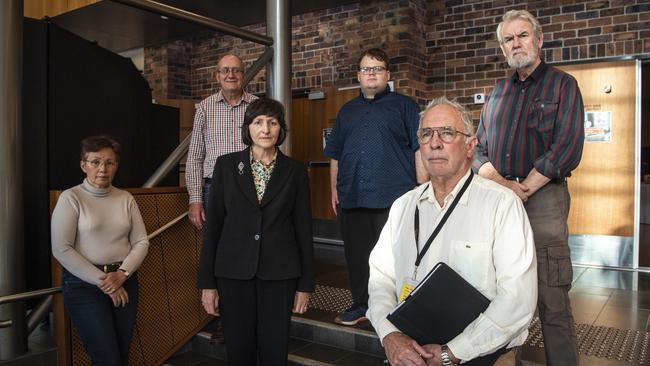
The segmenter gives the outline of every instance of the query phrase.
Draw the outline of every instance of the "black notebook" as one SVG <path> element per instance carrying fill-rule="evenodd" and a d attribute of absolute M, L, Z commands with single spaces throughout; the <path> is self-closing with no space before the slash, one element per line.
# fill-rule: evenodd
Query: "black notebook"
<path fill-rule="evenodd" d="M 490 300 L 483 295 L 445 263 L 439 262 L 434 267 L 406 299 L 402 302 L 387 316 L 388 320 L 402 332 L 412 338 L 421 345 L 430 344 L 445 344 L 457 336 L 489 306 Z M 492 365 L 502 352 L 496 352 L 493 354 L 475 359 L 462 365 Z"/>

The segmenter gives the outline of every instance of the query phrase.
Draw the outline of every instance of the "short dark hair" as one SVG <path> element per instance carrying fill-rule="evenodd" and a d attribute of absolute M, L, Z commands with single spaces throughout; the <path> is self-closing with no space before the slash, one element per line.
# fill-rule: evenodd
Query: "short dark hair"
<path fill-rule="evenodd" d="M 250 146 L 253 144 L 252 138 L 250 134 L 249 127 L 255 118 L 262 115 L 273 117 L 277 119 L 281 128 L 279 137 L 275 145 L 278 146 L 284 142 L 287 132 L 287 127 L 285 119 L 285 111 L 283 105 L 279 102 L 275 100 L 266 98 L 260 98 L 251 103 L 247 108 L 244 117 L 241 133 L 242 137 L 242 141 L 245 145 Z"/>
<path fill-rule="evenodd" d="M 388 56 L 384 50 L 377 48 L 372 48 L 363 52 L 359 58 L 358 63 L 358 65 L 360 65 L 363 58 L 367 56 L 371 58 L 375 59 L 384 63 L 387 70 L 389 70 L 389 60 Z"/>
<path fill-rule="evenodd" d="M 97 135 L 88 137 L 82 140 L 80 144 L 80 154 L 81 160 L 85 160 L 87 154 L 92 152 L 96 152 L 102 149 L 107 148 L 111 148 L 114 152 L 119 161 L 119 155 L 121 148 L 121 146 L 115 139 L 108 135 Z"/>

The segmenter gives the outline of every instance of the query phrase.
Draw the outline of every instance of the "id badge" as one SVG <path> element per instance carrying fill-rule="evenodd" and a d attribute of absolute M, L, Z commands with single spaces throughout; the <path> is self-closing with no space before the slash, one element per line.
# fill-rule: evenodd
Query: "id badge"
<path fill-rule="evenodd" d="M 410 277 L 408 277 L 404 279 L 400 294 L 399 300 L 400 302 L 405 300 L 413 291 L 417 285 L 418 283 Z"/>

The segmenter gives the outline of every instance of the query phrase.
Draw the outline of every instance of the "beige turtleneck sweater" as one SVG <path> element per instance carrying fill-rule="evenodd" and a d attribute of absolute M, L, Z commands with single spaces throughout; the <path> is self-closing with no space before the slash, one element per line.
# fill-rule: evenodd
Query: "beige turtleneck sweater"
<path fill-rule="evenodd" d="M 138 269 L 147 253 L 149 244 L 145 227 L 138 206 L 131 194 L 111 186 L 107 188 L 95 188 L 86 180 L 81 184 L 67 190 L 60 195 L 52 216 L 51 227 L 51 236 L 52 254 L 70 273 L 89 283 L 97 285 L 104 273 L 94 266 L 94 264 L 108 264 L 123 261 L 121 267 L 132 274 Z"/>

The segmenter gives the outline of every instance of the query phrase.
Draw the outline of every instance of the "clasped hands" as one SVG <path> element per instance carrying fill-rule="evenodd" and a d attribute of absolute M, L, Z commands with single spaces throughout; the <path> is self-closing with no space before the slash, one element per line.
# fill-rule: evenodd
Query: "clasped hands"
<path fill-rule="evenodd" d="M 403 333 L 395 331 L 384 337 L 383 342 L 387 357 L 392 366 L 442 366 L 441 351 L 441 345 L 435 344 L 420 345 L 414 340 Z"/>
<path fill-rule="evenodd" d="M 528 186 L 522 182 L 520 182 L 512 180 L 507 180 L 505 186 L 509 188 L 524 202 L 526 202 L 528 198 L 532 195 Z"/>
<path fill-rule="evenodd" d="M 119 270 L 115 272 L 111 272 L 106 274 L 100 278 L 101 282 L 98 284 L 98 288 L 111 298 L 115 307 L 125 307 L 129 300 L 127 291 L 122 287 L 127 278 L 125 274 Z"/>

